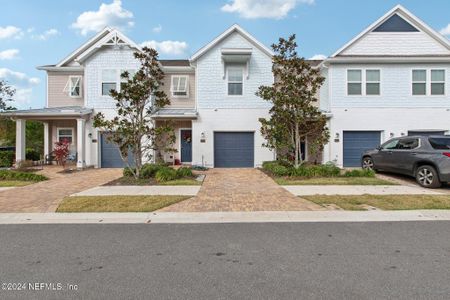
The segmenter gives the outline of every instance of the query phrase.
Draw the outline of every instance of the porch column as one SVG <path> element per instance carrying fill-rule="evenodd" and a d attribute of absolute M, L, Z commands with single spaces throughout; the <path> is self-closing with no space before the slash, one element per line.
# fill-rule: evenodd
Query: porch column
<path fill-rule="evenodd" d="M 26 125 L 26 121 L 23 119 L 17 119 L 16 122 L 16 163 L 17 163 L 26 159 L 25 151 L 26 147 L 25 143 L 26 143 L 25 131 Z"/>
<path fill-rule="evenodd" d="M 43 122 L 44 129 L 43 127 L 44 133 L 44 159 L 50 152 L 50 145 L 49 128 L 49 123 L 47 122 Z"/>
<path fill-rule="evenodd" d="M 86 122 L 84 118 L 81 118 L 77 119 L 77 168 L 81 169 L 86 167 L 85 158 L 85 122 Z"/>

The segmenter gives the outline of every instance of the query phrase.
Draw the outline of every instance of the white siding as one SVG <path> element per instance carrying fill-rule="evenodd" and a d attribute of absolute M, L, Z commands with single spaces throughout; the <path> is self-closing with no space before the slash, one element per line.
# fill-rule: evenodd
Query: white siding
<path fill-rule="evenodd" d="M 449 55 L 450 51 L 441 44 L 432 38 L 428 34 L 421 32 L 370 32 L 340 54 L 341 55 L 431 55 Z"/>
<path fill-rule="evenodd" d="M 353 107 L 420 107 L 428 108 L 433 107 L 450 108 L 450 63 L 448 64 L 404 64 L 366 65 L 331 65 L 329 71 L 332 85 L 330 98 L 330 103 L 331 107 L 342 107 L 346 108 Z M 446 69 L 446 96 L 412 96 L 411 78 L 412 69 Z M 355 69 L 381 69 L 381 96 L 348 96 L 347 91 L 346 72 L 348 68 Z"/>
<path fill-rule="evenodd" d="M 258 48 L 239 34 L 235 32 L 213 48 L 198 60 L 196 73 L 198 86 L 197 91 L 198 108 L 269 108 L 270 104 L 254 95 L 260 85 L 271 85 L 273 81 L 271 70 L 272 63 L 270 58 Z M 221 57 L 221 48 L 253 48 L 250 63 L 249 78 L 244 77 L 243 88 L 243 96 L 227 96 L 227 80 L 223 78 L 224 73 L 224 69 Z"/>
<path fill-rule="evenodd" d="M 115 103 L 111 97 L 101 95 L 101 78 L 103 69 L 138 69 L 140 66 L 139 62 L 133 57 L 134 50 L 127 48 L 122 49 L 104 48 L 93 55 L 85 64 L 85 71 L 86 81 L 85 85 L 87 89 L 86 100 L 86 106 L 100 110 L 104 108 L 115 108 Z"/>

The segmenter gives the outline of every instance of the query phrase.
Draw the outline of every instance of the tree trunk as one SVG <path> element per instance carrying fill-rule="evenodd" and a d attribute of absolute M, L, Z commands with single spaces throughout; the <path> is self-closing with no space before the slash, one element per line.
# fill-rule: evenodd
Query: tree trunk
<path fill-rule="evenodd" d="M 299 157 L 298 155 L 300 150 L 299 137 L 299 127 L 297 122 L 295 125 L 295 139 L 294 137 L 295 145 L 295 165 L 294 163 L 295 168 L 298 168 L 299 164 Z"/>

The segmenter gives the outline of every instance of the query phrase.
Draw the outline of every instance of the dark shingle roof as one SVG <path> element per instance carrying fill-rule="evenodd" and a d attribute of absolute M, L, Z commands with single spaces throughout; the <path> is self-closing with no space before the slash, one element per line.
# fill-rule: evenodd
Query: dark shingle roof
<path fill-rule="evenodd" d="M 160 60 L 160 63 L 164 66 L 168 67 L 175 66 L 187 67 L 190 66 L 189 60 L 184 60 L 178 59 L 180 60 Z"/>

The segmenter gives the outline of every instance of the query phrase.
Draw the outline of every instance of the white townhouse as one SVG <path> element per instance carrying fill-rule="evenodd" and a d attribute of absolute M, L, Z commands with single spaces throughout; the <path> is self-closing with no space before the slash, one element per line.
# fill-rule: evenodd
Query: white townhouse
<path fill-rule="evenodd" d="M 438 33 L 399 4 L 320 64 L 326 81 L 320 92 L 320 107 L 329 115 L 330 141 L 325 147 L 323 154 L 323 162 L 334 161 L 340 166 L 347 167 L 360 166 L 360 156 L 364 150 L 377 147 L 381 143 L 393 137 L 420 134 L 449 134 L 450 128 L 450 41 Z"/>
<path fill-rule="evenodd" d="M 175 125 L 177 154 L 165 154 L 165 160 L 171 162 L 175 161 L 185 164 L 203 165 L 209 167 L 258 167 L 265 161 L 274 159 L 274 155 L 269 149 L 262 147 L 264 140 L 260 133 L 259 118 L 268 116 L 270 105 L 265 101 L 257 97 L 255 93 L 260 85 L 269 85 L 273 83 L 271 51 L 239 26 L 235 24 L 197 52 L 188 60 L 160 60 L 165 76 L 163 88 L 172 103 L 152 116 L 158 122 L 173 121 Z M 100 111 L 110 118 L 115 116 L 115 101 L 108 95 L 111 89 L 120 90 L 121 74 L 125 69 L 131 73 L 141 67 L 132 54 L 140 49 L 138 45 L 116 29 L 106 28 L 55 65 L 42 66 L 37 68 L 47 72 L 47 99 L 45 109 L 20 110 L 5 114 L 15 119 L 17 124 L 16 161 L 25 160 L 25 125 L 27 120 L 37 120 L 44 123 L 45 147 L 45 155 L 52 151 L 55 142 L 65 140 L 70 142 L 71 152 L 76 158 L 78 167 L 94 166 L 99 168 L 123 166 L 117 146 L 108 142 L 103 132 L 93 127 L 92 117 Z"/>

